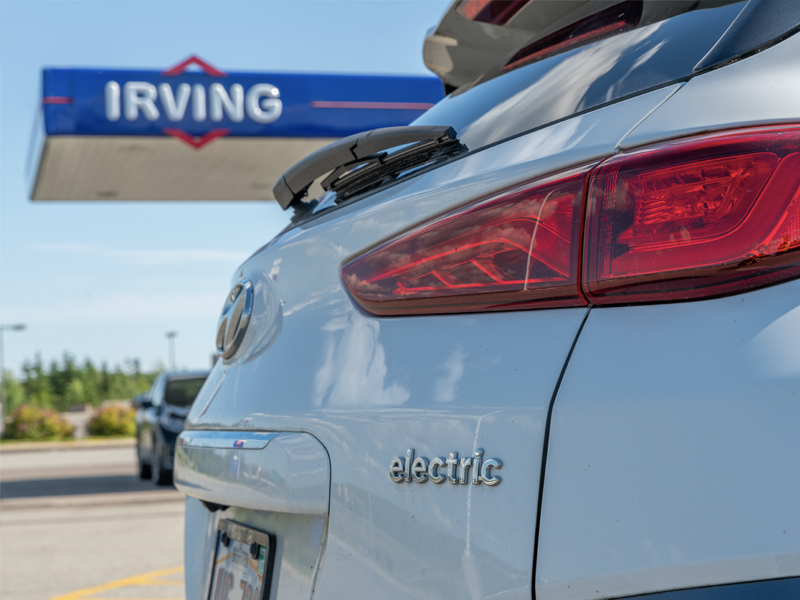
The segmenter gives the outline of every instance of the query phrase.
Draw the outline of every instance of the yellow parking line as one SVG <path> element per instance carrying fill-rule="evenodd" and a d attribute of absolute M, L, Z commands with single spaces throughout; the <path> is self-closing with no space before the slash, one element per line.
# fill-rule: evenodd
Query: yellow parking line
<path fill-rule="evenodd" d="M 183 572 L 183 567 L 175 567 L 173 568 L 151 572 L 131 577 L 120 579 L 96 586 L 75 591 L 55 597 L 50 598 L 49 600 L 80 600 L 85 599 L 89 596 L 115 589 L 138 586 L 182 585 L 184 584 L 172 581 L 154 580 L 158 578 L 177 574 Z M 102 600 L 96 597 L 89 600 Z"/>

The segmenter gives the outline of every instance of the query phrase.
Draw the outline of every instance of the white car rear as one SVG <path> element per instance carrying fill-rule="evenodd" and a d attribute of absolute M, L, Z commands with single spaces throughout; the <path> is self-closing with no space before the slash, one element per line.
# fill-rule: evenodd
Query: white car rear
<path fill-rule="evenodd" d="M 292 197 L 297 222 L 246 261 L 233 278 L 216 342 L 222 357 L 199 394 L 178 443 L 174 480 L 187 497 L 186 588 L 189 600 L 316 598 L 594 600 L 682 590 L 664 600 L 800 597 L 800 128 L 800 37 L 791 35 L 800 12 L 784 2 L 778 26 L 763 2 L 708 3 L 646 18 L 649 3 L 624 2 L 568 38 L 555 38 L 549 53 L 533 43 L 433 107 L 415 126 L 452 126 L 463 148 L 349 194 L 341 179 L 318 205 Z"/>

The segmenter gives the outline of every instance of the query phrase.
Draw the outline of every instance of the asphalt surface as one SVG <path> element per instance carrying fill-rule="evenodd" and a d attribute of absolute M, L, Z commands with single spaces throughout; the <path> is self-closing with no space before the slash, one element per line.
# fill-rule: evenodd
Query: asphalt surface
<path fill-rule="evenodd" d="M 139 480 L 136 473 L 135 450 L 130 442 L 117 442 L 109 446 L 79 445 L 73 447 L 47 446 L 42 449 L 3 446 L 0 450 L 0 600 L 108 600 L 142 598 L 149 600 L 172 600 L 184 597 L 182 564 L 183 560 L 183 496 L 173 488 L 156 487 L 152 482 Z"/>

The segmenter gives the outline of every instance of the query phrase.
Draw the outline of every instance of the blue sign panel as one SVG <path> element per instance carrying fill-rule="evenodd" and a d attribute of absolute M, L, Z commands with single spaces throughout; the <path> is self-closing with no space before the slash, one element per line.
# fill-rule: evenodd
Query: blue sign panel
<path fill-rule="evenodd" d="M 167 71 L 139 71 L 72 69 L 44 69 L 43 99 L 46 134 L 51 135 L 174 136 L 198 147 L 219 136 L 337 138 L 380 127 L 407 125 L 444 96 L 438 78 L 419 76 L 375 76 L 269 73 L 223 73 L 197 57 L 192 57 Z M 200 71 L 187 70 L 193 65 L 200 67 Z"/>

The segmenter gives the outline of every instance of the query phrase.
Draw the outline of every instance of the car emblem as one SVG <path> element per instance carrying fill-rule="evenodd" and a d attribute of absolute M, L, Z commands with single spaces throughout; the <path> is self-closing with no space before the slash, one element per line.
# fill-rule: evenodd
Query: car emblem
<path fill-rule="evenodd" d="M 216 342 L 217 352 L 223 359 L 229 359 L 235 354 L 242 342 L 249 323 L 252 312 L 254 295 L 253 286 L 250 281 L 243 281 L 236 285 L 229 294 L 224 305 L 219 322 Z"/>
<path fill-rule="evenodd" d="M 488 486 L 496 486 L 501 482 L 501 478 L 492 471 L 503 469 L 502 461 L 496 458 L 488 459 L 483 458 L 484 452 L 482 448 L 475 449 L 473 455 L 460 458 L 457 452 L 450 452 L 449 458 L 437 457 L 430 459 L 421 456 L 415 457 L 415 450 L 412 448 L 407 450 L 405 459 L 401 457 L 396 457 L 392 459 L 389 470 L 389 478 L 396 483 L 424 483 L 429 481 L 435 484 L 440 484 L 446 481 L 454 485 L 478 485 L 482 483 Z"/>

